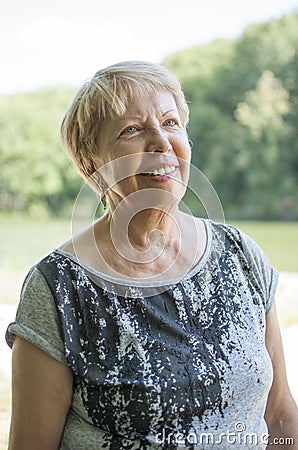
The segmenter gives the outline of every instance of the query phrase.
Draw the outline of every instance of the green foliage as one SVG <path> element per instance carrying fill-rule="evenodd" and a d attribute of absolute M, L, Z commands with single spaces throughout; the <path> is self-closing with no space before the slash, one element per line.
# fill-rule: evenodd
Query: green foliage
<path fill-rule="evenodd" d="M 204 172 L 213 184 L 223 204 L 227 218 L 298 219 L 297 185 L 298 175 L 298 149 L 297 134 L 298 112 L 298 14 L 293 14 L 264 23 L 250 25 L 236 41 L 218 40 L 209 45 L 192 48 L 169 56 L 164 62 L 182 81 L 187 98 L 190 102 L 191 118 L 189 126 L 189 133 L 194 146 L 192 162 Z M 196 212 L 196 205 L 192 204 L 192 210 Z"/>
<path fill-rule="evenodd" d="M 61 148 L 58 134 L 59 126 L 62 116 L 73 94 L 73 89 L 62 87 L 55 87 L 34 92 L 0 97 L 0 154 L 1 164 L 0 203 L 2 209 L 20 209 L 28 212 L 32 215 L 45 215 L 49 212 L 59 212 L 67 200 L 73 196 L 80 186 L 81 182 Z"/>

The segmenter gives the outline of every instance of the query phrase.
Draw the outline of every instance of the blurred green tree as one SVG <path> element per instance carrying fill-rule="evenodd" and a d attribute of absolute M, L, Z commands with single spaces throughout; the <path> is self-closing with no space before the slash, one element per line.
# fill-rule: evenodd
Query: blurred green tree
<path fill-rule="evenodd" d="M 35 215 L 44 214 L 48 212 L 60 213 L 66 200 L 74 196 L 79 187 L 81 182 L 61 148 L 58 131 L 61 118 L 73 93 L 73 88 L 55 87 L 32 92 L 0 97 L 0 157 L 1 165 L 0 204 L 2 209 L 15 209 L 24 210 Z"/>

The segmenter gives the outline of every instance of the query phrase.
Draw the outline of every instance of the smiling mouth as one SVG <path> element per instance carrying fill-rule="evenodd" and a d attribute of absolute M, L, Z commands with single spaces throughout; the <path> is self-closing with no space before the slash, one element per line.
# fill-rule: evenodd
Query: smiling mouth
<path fill-rule="evenodd" d="M 150 172 L 146 172 L 142 173 L 142 175 L 151 176 L 161 176 L 173 174 L 176 170 L 176 166 L 165 166 L 167 167 L 155 168 L 154 170 Z"/>

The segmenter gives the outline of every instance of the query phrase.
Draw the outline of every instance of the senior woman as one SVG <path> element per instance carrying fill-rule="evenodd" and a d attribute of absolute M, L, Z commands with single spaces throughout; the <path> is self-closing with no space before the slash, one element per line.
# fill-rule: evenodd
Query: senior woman
<path fill-rule="evenodd" d="M 284 359 L 274 303 L 277 274 L 256 244 L 236 228 L 205 219 L 196 218 L 179 210 L 179 203 L 186 190 L 191 152 L 187 134 L 188 108 L 178 80 L 162 66 L 140 62 L 125 62 L 99 71 L 81 88 L 67 111 L 62 124 L 63 143 L 80 173 L 109 206 L 105 214 L 91 226 L 51 253 L 33 267 L 25 280 L 15 322 L 8 327 L 7 339 L 13 350 L 12 412 L 9 450 L 99 449 L 254 448 L 262 449 L 278 438 L 295 438 L 297 443 L 287 448 L 298 448 L 298 413 L 287 384 Z"/>

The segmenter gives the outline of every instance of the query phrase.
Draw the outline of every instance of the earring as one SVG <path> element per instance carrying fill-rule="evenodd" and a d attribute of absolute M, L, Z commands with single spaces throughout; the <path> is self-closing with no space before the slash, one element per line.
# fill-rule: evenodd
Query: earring
<path fill-rule="evenodd" d="M 101 202 L 105 210 L 107 208 L 107 204 L 106 197 L 105 195 L 107 190 L 105 184 L 98 173 L 99 172 L 94 172 L 91 176 L 92 181 L 96 189 L 95 190 L 98 196 L 100 204 Z"/>
<path fill-rule="evenodd" d="M 189 139 L 190 150 L 191 149 L 193 148 L 193 143 L 191 139 Z"/>
<path fill-rule="evenodd" d="M 105 195 L 105 186 L 102 180 L 101 180 L 99 184 L 99 188 L 101 191 L 100 197 L 100 201 L 102 204 L 104 209 L 108 208 L 107 207 L 107 203 Z"/>

